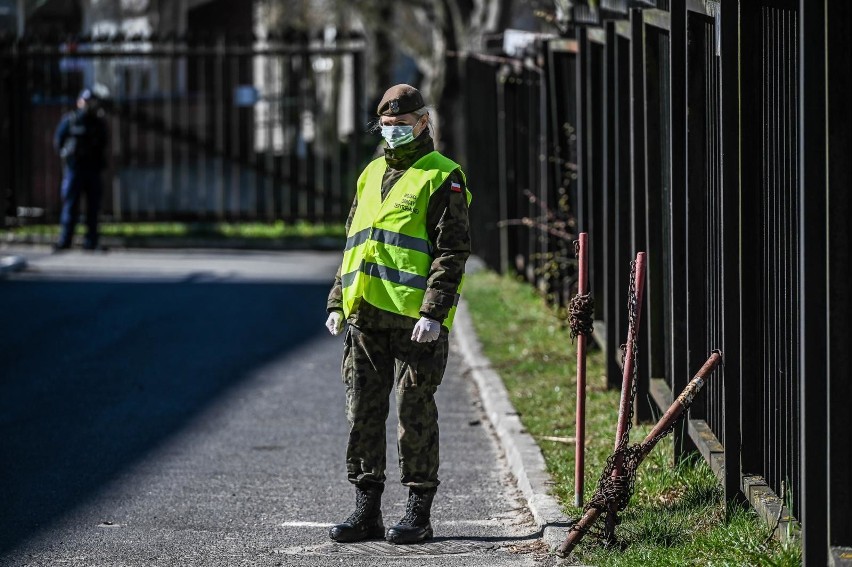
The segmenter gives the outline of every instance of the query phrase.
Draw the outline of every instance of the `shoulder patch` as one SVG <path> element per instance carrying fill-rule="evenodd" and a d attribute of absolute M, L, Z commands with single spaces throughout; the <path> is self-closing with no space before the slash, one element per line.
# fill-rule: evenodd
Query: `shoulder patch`
<path fill-rule="evenodd" d="M 462 189 L 460 183 L 456 182 L 452 181 L 454 182 L 451 182 L 450 189 L 451 191 L 461 193 Z"/>

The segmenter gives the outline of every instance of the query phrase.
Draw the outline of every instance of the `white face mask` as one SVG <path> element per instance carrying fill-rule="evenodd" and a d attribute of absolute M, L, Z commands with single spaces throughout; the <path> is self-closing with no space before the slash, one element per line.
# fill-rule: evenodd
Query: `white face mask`
<path fill-rule="evenodd" d="M 414 140 L 413 126 L 407 125 L 401 125 L 387 126 L 383 125 L 381 128 L 381 133 L 391 149 L 409 143 Z"/>

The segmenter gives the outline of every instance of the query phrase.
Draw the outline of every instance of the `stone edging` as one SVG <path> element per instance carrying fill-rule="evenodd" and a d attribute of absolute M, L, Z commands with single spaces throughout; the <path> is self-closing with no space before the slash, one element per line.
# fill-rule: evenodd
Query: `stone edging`
<path fill-rule="evenodd" d="M 564 540 L 573 521 L 565 515 L 556 499 L 548 493 L 548 488 L 553 482 L 546 470 L 545 462 L 537 443 L 522 425 L 517 412 L 511 403 L 502 380 L 482 352 L 481 345 L 474 330 L 467 304 L 462 300 L 455 315 L 453 339 L 460 350 L 466 366 L 478 388 L 484 411 L 495 428 L 499 442 L 507 458 L 511 470 L 524 497 L 544 540 L 551 550 L 555 550 Z"/>

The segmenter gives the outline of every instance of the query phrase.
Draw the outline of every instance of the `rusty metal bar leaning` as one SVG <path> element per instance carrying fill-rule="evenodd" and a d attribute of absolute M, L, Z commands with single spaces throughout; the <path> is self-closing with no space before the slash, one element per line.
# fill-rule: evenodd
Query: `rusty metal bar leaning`
<path fill-rule="evenodd" d="M 576 337 L 577 343 L 577 372 L 576 377 L 577 385 L 575 427 L 575 507 L 583 507 L 584 479 L 585 412 L 586 390 L 586 342 L 587 338 L 585 334 L 581 333 Z M 588 233 L 579 233 L 578 248 L 579 277 L 578 282 L 578 296 L 588 294 Z"/>
<path fill-rule="evenodd" d="M 722 353 L 718 350 L 713 352 L 695 375 L 642 442 L 642 461 L 667 431 L 691 405 L 694 398 L 703 387 L 709 376 L 722 362 Z M 565 556 L 570 553 L 601 514 L 601 510 L 597 508 L 589 508 L 579 522 L 569 531 L 568 535 L 558 551 L 558 555 Z"/>

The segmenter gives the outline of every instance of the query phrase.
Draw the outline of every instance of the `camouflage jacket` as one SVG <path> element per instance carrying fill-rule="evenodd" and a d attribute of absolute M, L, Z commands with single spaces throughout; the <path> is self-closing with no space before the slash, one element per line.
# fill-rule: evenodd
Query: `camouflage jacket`
<path fill-rule="evenodd" d="M 468 209 L 464 181 L 458 172 L 453 172 L 441 187 L 432 194 L 427 211 L 427 232 L 434 247 L 433 257 L 424 298 L 420 311 L 421 315 L 443 323 L 454 303 L 456 291 L 464 273 L 465 263 L 470 253 L 470 243 Z M 383 177 L 381 190 L 383 200 L 405 171 L 419 159 L 434 150 L 434 143 L 427 131 L 412 142 L 397 148 L 385 148 L 385 157 L 388 166 Z M 350 315 L 347 321 L 361 328 L 389 328 L 412 329 L 415 321 L 409 317 L 379 309 L 363 301 L 358 310 Z M 339 268 L 327 300 L 327 311 L 342 310 L 342 287 Z M 357 195 L 351 207 L 345 230 L 348 232 L 357 208 Z M 462 192 L 450 191 L 451 182 L 462 184 Z"/>

